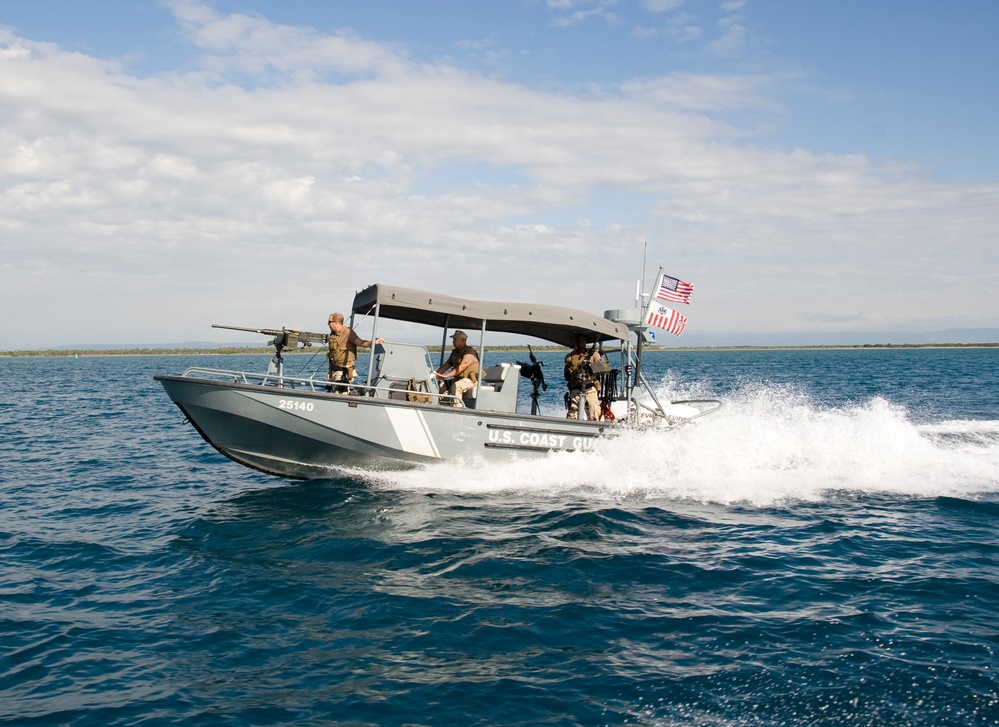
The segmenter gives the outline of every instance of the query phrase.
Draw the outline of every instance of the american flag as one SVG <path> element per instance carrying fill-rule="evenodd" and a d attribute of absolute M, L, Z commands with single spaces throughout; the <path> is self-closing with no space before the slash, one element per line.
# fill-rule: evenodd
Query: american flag
<path fill-rule="evenodd" d="M 669 308 L 657 303 L 651 303 L 646 319 L 647 324 L 657 327 L 679 336 L 685 328 L 687 321 L 686 317 Z"/>
<path fill-rule="evenodd" d="M 691 295 L 693 291 L 693 284 L 662 274 L 659 281 L 657 288 L 656 298 L 666 301 L 689 304 Z"/>

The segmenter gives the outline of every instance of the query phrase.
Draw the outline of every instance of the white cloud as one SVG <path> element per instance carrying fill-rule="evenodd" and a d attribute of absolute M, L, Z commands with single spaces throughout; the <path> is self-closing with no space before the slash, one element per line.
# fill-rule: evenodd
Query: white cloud
<path fill-rule="evenodd" d="M 238 13 L 223 15 L 206 6 L 191 0 L 175 0 L 170 6 L 178 20 L 187 31 L 193 44 L 211 54 L 207 66 L 218 73 L 234 70 L 256 75 L 265 74 L 271 70 L 286 74 L 301 70 L 308 74 L 336 73 L 352 76 L 367 74 L 388 74 L 401 72 L 409 64 L 400 49 L 364 40 L 348 33 L 325 35 L 315 30 L 276 24 L 262 17 Z"/>
<path fill-rule="evenodd" d="M 379 281 L 490 298 L 541 298 L 598 311 L 627 304 L 640 268 L 643 241 L 677 273 L 698 283 L 691 330 L 798 329 L 804 309 L 818 322 L 850 297 L 876 327 L 915 317 L 965 317 L 970 326 L 996 320 L 983 292 L 996 289 L 999 184 L 988 181 L 933 182 L 915 168 L 862 157 L 768 148 L 754 141 L 755 123 L 740 122 L 739 113 L 780 114 L 780 77 L 672 74 L 579 93 L 543 91 L 478 76 L 451 65 L 419 63 L 398 48 L 351 35 L 278 25 L 259 16 L 219 14 L 190 1 L 172 5 L 182 28 L 204 55 L 199 68 L 146 78 L 128 74 L 121 65 L 0 31 L 0 150 L 7 161 L 0 170 L 0 305 L 29 312 L 6 323 L 7 347 L 96 341 L 185 340 L 210 337 L 209 322 L 272 326 L 313 313 L 320 330 L 327 309 L 348 307 L 354 289 Z M 500 174 L 446 182 L 449 167 L 468 163 Z M 446 183 L 421 193 L 421 181 L 439 173 Z M 938 301 L 927 301 L 924 286 L 936 286 Z"/>
<path fill-rule="evenodd" d="M 638 26 L 633 29 L 632 35 L 637 38 L 645 40 L 660 37 L 665 37 L 681 44 L 692 43 L 701 39 L 705 33 L 696 17 L 686 12 L 679 12 L 671 15 L 666 19 L 664 25 L 652 27 L 646 26 Z"/>
<path fill-rule="evenodd" d="M 649 103 L 659 102 L 666 106 L 682 111 L 721 111 L 741 109 L 753 109 L 771 111 L 780 111 L 782 106 L 770 98 L 775 86 L 782 80 L 771 75 L 737 76 L 725 77 L 707 74 L 670 74 L 672 75 L 648 79 L 636 79 L 622 84 L 622 91 L 630 97 Z"/>
<path fill-rule="evenodd" d="M 721 34 L 706 44 L 706 49 L 720 56 L 734 57 L 742 55 L 751 41 L 751 32 L 745 25 L 730 20 L 720 24 Z"/>
<path fill-rule="evenodd" d="M 683 4 L 685 0 L 643 0 L 642 5 L 649 11 L 653 13 L 658 13 L 671 12 Z"/>
<path fill-rule="evenodd" d="M 554 26 L 561 27 L 575 26 L 593 19 L 602 20 L 610 24 L 617 24 L 621 19 L 610 9 L 618 4 L 620 0 L 547 0 L 547 7 L 554 12 L 551 21 Z"/>

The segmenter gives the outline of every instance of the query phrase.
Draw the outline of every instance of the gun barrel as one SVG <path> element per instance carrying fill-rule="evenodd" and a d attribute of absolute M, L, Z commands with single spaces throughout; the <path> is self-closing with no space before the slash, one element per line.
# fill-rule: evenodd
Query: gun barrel
<path fill-rule="evenodd" d="M 267 329 L 243 327 L 217 324 L 212 324 L 212 328 L 216 328 L 258 333 L 266 335 L 276 335 L 283 332 L 280 329 Z"/>
<path fill-rule="evenodd" d="M 287 335 L 287 340 L 294 340 L 303 344 L 314 343 L 327 343 L 328 339 L 327 334 L 304 331 L 299 331 L 285 328 L 279 329 L 273 329 L 242 327 L 217 324 L 212 324 L 212 328 L 216 328 L 249 332 L 272 336 L 279 336 L 283 337 Z"/>

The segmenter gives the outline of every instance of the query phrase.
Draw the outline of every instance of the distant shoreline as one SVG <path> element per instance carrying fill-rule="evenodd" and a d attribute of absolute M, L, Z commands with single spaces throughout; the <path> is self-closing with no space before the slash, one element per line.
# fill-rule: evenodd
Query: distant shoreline
<path fill-rule="evenodd" d="M 57 349 L 0 351 L 0 358 L 45 357 L 148 356 L 185 355 L 273 355 L 273 348 L 269 347 L 223 347 L 215 349 L 199 348 L 161 348 L 89 349 Z M 645 353 L 705 351 L 778 351 L 821 350 L 892 350 L 915 349 L 970 349 L 999 348 L 999 342 L 966 344 L 954 343 L 898 344 L 866 344 L 844 345 L 840 344 L 789 346 L 760 346 L 666 347 L 646 347 Z M 529 353 L 526 346 L 498 346 L 486 348 L 487 352 Z M 317 347 L 284 352 L 284 355 L 315 355 L 325 350 Z M 568 351 L 566 347 L 552 345 L 532 346 L 535 352 Z M 439 352 L 440 346 L 427 346 L 429 352 Z"/>

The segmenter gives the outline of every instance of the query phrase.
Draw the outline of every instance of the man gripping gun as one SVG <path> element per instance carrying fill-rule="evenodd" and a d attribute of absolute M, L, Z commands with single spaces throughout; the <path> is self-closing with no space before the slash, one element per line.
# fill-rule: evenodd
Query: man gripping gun
<path fill-rule="evenodd" d="M 592 371 L 590 365 L 601 360 L 600 352 L 595 350 L 588 351 L 586 347 L 586 337 L 582 334 L 576 334 L 574 350 L 565 357 L 564 376 L 568 386 L 568 408 L 567 419 L 578 419 L 580 402 L 581 397 L 585 402 L 587 419 L 594 420 L 600 420 L 600 404 L 598 396 L 599 381 Z"/>

